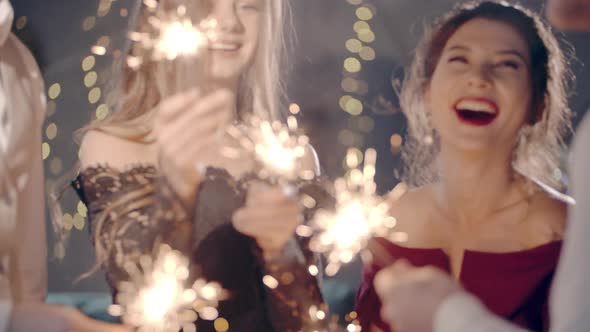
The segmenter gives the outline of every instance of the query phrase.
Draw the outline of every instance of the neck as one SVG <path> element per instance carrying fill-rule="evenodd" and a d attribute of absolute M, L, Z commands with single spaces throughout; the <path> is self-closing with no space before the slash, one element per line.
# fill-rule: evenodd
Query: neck
<path fill-rule="evenodd" d="M 509 197 L 514 183 L 514 175 L 511 164 L 511 151 L 503 151 L 475 153 L 468 153 L 450 148 L 442 148 L 438 161 L 441 174 L 441 180 L 435 187 L 435 198 L 440 206 L 452 219 L 463 223 L 476 222 L 500 209 Z"/>
<path fill-rule="evenodd" d="M 205 90 L 209 92 L 218 91 L 216 90 L 222 89 L 229 90 L 233 94 L 237 96 L 239 85 L 239 78 L 229 78 L 227 79 L 208 79 L 204 85 L 206 86 Z"/>

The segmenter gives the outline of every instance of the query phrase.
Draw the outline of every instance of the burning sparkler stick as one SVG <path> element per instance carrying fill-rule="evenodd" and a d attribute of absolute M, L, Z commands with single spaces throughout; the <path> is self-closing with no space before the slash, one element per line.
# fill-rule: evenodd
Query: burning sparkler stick
<path fill-rule="evenodd" d="M 187 286 L 189 275 L 189 260 L 180 253 L 166 245 L 161 245 L 155 260 L 146 255 L 141 257 L 139 264 L 129 262 L 124 266 L 130 276 L 130 280 L 121 283 L 116 299 L 117 304 L 109 307 L 109 313 L 114 316 L 121 316 L 124 323 L 137 327 L 140 332 L 178 332 L 181 328 L 185 331 L 195 331 L 194 321 L 198 319 L 213 320 L 217 318 L 217 310 L 218 302 L 226 297 L 226 292 L 219 284 L 201 279 L 196 280 L 191 286 Z"/>
<path fill-rule="evenodd" d="M 396 219 L 389 215 L 389 204 L 382 198 L 376 195 L 376 185 L 374 181 L 375 172 L 376 152 L 373 148 L 365 152 L 363 170 L 359 169 L 360 159 L 352 149 L 348 151 L 346 159 L 348 170 L 346 177 L 337 179 L 334 184 L 336 203 L 335 210 L 319 209 L 310 224 L 299 226 L 297 233 L 302 236 L 311 236 L 310 245 L 311 250 L 325 255 L 328 262 L 325 271 L 327 275 L 335 275 L 343 264 L 350 263 L 357 254 L 367 248 L 368 242 L 372 237 L 385 237 L 399 241 L 403 234 L 393 231 L 396 224 Z"/>
<path fill-rule="evenodd" d="M 138 30 L 130 33 L 129 38 L 133 43 L 131 54 L 127 58 L 127 63 L 130 68 L 137 69 L 150 63 L 155 63 L 159 65 L 149 69 L 154 71 L 160 86 L 162 97 L 170 96 L 202 85 L 200 81 L 207 66 L 207 61 L 204 50 L 211 41 L 216 39 L 215 29 L 217 22 L 213 19 L 204 17 L 207 12 L 201 1 L 171 0 L 143 0 L 144 13 L 141 17 Z"/>
<path fill-rule="evenodd" d="M 216 24 L 215 20 L 206 19 L 199 17 L 203 10 L 191 1 L 169 0 L 156 1 L 152 0 L 143 0 L 147 15 L 147 23 L 141 31 L 130 32 L 129 38 L 143 49 L 143 54 L 139 54 L 139 58 L 133 56 L 128 59 L 134 65 L 140 64 L 145 60 L 173 60 L 179 57 L 195 57 L 207 44 L 210 39 L 215 38 L 211 30 Z"/>
<path fill-rule="evenodd" d="M 271 122 L 253 116 L 244 124 L 231 126 L 228 130 L 229 135 L 238 141 L 245 151 L 253 154 L 260 167 L 259 168 L 258 176 L 271 182 L 288 185 L 299 180 L 311 180 L 315 175 L 313 171 L 302 169 L 301 165 L 309 142 L 308 137 L 300 133 L 296 117 L 290 116 L 287 121 L 287 126 L 277 121 Z M 239 155 L 238 151 L 225 149 L 226 155 Z"/>

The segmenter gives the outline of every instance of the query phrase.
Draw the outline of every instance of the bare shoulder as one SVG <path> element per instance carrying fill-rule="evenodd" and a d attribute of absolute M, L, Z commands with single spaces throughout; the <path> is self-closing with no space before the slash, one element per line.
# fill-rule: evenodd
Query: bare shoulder
<path fill-rule="evenodd" d="M 125 169 L 128 165 L 154 163 L 156 159 L 155 155 L 150 147 L 144 144 L 140 144 L 108 133 L 100 130 L 90 130 L 84 136 L 81 142 L 79 153 L 81 168 L 91 167 L 98 165 L 107 165 L 119 169 Z"/>
<path fill-rule="evenodd" d="M 545 192 L 541 191 L 536 193 L 533 197 L 530 208 L 529 220 L 535 224 L 539 230 L 545 230 L 545 233 L 553 239 L 562 239 L 565 230 L 567 217 L 567 204 L 564 202 L 554 198 Z"/>

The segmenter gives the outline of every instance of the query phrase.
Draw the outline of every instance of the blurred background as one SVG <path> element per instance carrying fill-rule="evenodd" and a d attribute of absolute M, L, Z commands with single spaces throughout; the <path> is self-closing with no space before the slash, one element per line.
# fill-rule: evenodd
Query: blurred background
<path fill-rule="evenodd" d="M 319 155 L 324 174 L 332 179 L 342 175 L 344 169 L 342 163 L 347 148 L 353 147 L 359 155 L 367 148 L 374 147 L 378 152 L 376 180 L 380 194 L 391 190 L 397 182 L 401 164 L 399 152 L 404 142 L 405 119 L 399 111 L 394 85 L 403 77 L 403 69 L 412 58 L 412 53 L 424 26 L 459 2 L 448 0 L 291 0 L 295 30 L 290 32 L 294 38 L 288 57 L 289 66 L 284 69 L 288 98 L 287 107 L 296 112 Z M 105 117 L 110 111 L 103 101 L 113 59 L 122 55 L 120 49 L 126 36 L 127 20 L 134 0 L 11 0 L 15 10 L 14 32 L 32 49 L 44 75 L 48 97 L 48 117 L 44 127 L 43 156 L 48 189 L 59 179 L 71 180 L 75 174 L 66 174 L 76 163 L 77 144 L 73 141 L 73 132 L 88 122 Z M 70 188 L 63 195 L 65 224 L 73 230 L 65 258 L 61 261 L 49 256 L 49 289 L 56 302 L 65 293 L 104 299 L 99 306 L 109 301 L 108 290 L 101 272 L 75 283 L 79 276 L 90 269 L 94 263 L 85 216 L 87 210 Z M 576 114 L 575 126 L 590 107 L 590 71 L 581 59 L 590 59 L 590 33 L 558 33 L 566 52 L 571 56 L 572 71 L 576 76 L 576 84 L 571 91 L 570 104 Z M 323 290 L 333 312 L 343 313 L 351 311 L 360 278 L 361 264 L 357 261 L 343 268 L 337 276 L 324 282 Z M 537 12 L 542 12 L 542 0 L 520 1 Z M 52 247 L 53 238 L 50 231 L 49 242 Z"/>

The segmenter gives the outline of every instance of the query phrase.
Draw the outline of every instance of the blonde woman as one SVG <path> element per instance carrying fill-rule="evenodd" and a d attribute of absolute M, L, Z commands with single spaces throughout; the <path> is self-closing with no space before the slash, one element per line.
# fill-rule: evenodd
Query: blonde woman
<path fill-rule="evenodd" d="M 301 222 L 303 211 L 293 198 L 279 188 L 252 184 L 246 180 L 254 170 L 254 162 L 249 156 L 231 160 L 220 153 L 224 146 L 237 146 L 236 142 L 219 134 L 227 126 L 253 113 L 267 119 L 281 119 L 278 102 L 281 84 L 278 74 L 283 43 L 282 29 L 286 4 L 277 0 L 218 0 L 207 3 L 206 17 L 216 22 L 212 31 L 216 37 L 205 49 L 206 69 L 195 80 L 203 82 L 198 88 L 167 97 L 164 91 L 167 81 L 159 75 L 161 63 L 146 60 L 138 69 L 132 70 L 123 65 L 112 116 L 86 128 L 79 152 L 81 171 L 74 185 L 89 208 L 89 218 L 97 254 L 114 292 L 119 281 L 129 278 L 121 266 L 123 261 L 136 259 L 140 254 L 148 252 L 159 242 L 167 243 L 191 255 L 196 274 L 220 282 L 232 295 L 220 304 L 219 312 L 235 331 L 292 331 L 316 329 L 318 325 L 308 317 L 308 306 L 321 300 L 315 281 L 306 271 L 306 257 L 294 240 L 294 229 Z M 292 271 L 289 280 L 271 291 L 262 284 L 263 275 L 270 274 L 280 281 L 287 270 Z M 318 163 L 310 146 L 300 168 L 318 173 Z M 142 31 L 146 26 L 146 12 L 138 8 L 134 31 Z M 212 322 L 198 320 L 198 331 L 214 331 Z M 136 45 L 129 50 L 132 56 L 141 50 Z"/>

